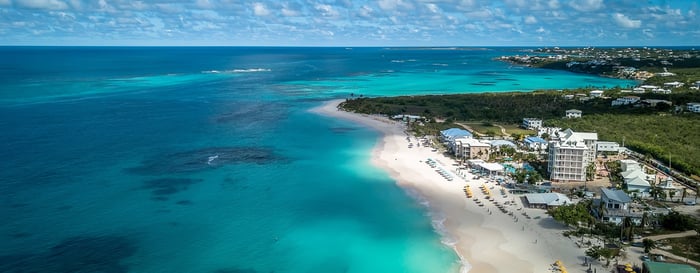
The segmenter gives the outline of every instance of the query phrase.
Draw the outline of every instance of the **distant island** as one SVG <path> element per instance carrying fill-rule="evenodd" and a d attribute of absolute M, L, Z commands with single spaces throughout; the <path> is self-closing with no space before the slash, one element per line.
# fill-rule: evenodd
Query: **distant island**
<path fill-rule="evenodd" d="M 700 50 L 693 49 L 659 48 L 642 47 L 638 48 L 597 48 L 593 47 L 577 48 L 566 48 L 555 47 L 551 48 L 540 48 L 526 51 L 524 55 L 508 56 L 502 56 L 496 59 L 514 64 L 540 68 L 564 70 L 579 73 L 585 73 L 611 77 L 640 80 L 645 82 L 657 76 L 666 77 L 676 76 L 674 72 L 669 72 L 668 69 L 678 70 L 685 74 L 697 74 L 700 67 Z M 648 82 L 652 84 L 656 82 Z"/>

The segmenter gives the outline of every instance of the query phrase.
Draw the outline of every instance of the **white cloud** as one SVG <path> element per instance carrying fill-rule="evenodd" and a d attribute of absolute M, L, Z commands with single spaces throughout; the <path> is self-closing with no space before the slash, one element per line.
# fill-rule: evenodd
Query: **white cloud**
<path fill-rule="evenodd" d="M 210 9 L 214 7 L 214 5 L 208 0 L 197 0 L 195 3 L 196 6 L 203 9 Z"/>
<path fill-rule="evenodd" d="M 436 5 L 433 3 L 429 3 L 425 5 L 427 6 L 426 7 L 433 13 L 437 13 L 441 11 L 440 10 L 437 5 Z"/>
<path fill-rule="evenodd" d="M 539 27 L 536 31 L 538 33 L 545 33 L 546 31 L 543 27 Z"/>
<path fill-rule="evenodd" d="M 402 0 L 379 0 L 378 4 L 381 9 L 386 10 L 394 10 L 402 8 L 409 9 L 413 8 L 412 4 L 406 2 Z"/>
<path fill-rule="evenodd" d="M 283 16 L 288 17 L 295 17 L 300 15 L 300 12 L 291 8 L 286 4 L 283 4 L 283 6 L 281 12 Z"/>
<path fill-rule="evenodd" d="M 0 6 L 7 6 L 11 5 L 11 4 L 10 0 L 0 0 Z"/>
<path fill-rule="evenodd" d="M 548 3 L 549 8 L 552 9 L 558 9 L 560 6 L 560 2 L 559 4 L 558 0 L 550 0 Z"/>
<path fill-rule="evenodd" d="M 604 6 L 603 4 L 603 0 L 575 0 L 571 2 L 570 1 L 570 6 L 575 9 L 579 11 L 585 12 L 598 10 Z"/>
<path fill-rule="evenodd" d="M 68 5 L 64 2 L 59 0 L 18 0 L 14 2 L 21 7 L 39 9 L 60 10 L 67 9 Z"/>
<path fill-rule="evenodd" d="M 358 15 L 361 17 L 367 18 L 371 18 L 374 10 L 370 7 L 365 5 L 363 5 L 358 12 Z"/>
<path fill-rule="evenodd" d="M 270 12 L 265 5 L 265 4 L 259 2 L 255 2 L 254 4 L 253 2 L 253 10 L 255 15 L 258 16 L 267 16 L 271 13 Z"/>
<path fill-rule="evenodd" d="M 529 15 L 531 16 L 527 16 L 524 18 L 524 22 L 527 24 L 533 24 L 537 23 L 537 19 L 533 16 Z"/>
<path fill-rule="evenodd" d="M 624 28 L 639 28 L 641 25 L 641 20 L 633 20 L 626 16 L 626 15 L 620 13 L 616 13 L 612 15 L 612 16 L 617 25 Z"/>
<path fill-rule="evenodd" d="M 327 17 L 338 17 L 339 15 L 338 11 L 333 8 L 333 6 L 325 4 L 317 4 L 315 7 L 316 10 L 321 12 L 322 16 Z"/>
<path fill-rule="evenodd" d="M 642 31 L 645 36 L 649 38 L 653 38 L 655 37 L 651 29 L 646 29 L 642 30 Z"/>

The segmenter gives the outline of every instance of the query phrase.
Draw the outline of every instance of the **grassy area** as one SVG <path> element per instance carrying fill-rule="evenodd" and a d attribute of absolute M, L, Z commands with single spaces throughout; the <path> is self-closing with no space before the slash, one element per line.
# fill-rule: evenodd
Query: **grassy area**
<path fill-rule="evenodd" d="M 507 134 L 511 135 L 516 134 L 528 136 L 526 135 L 533 135 L 537 134 L 537 132 L 533 130 L 529 130 L 521 128 L 519 124 L 498 124 L 505 128 Z"/>
<path fill-rule="evenodd" d="M 700 262 L 700 236 L 691 236 L 693 237 L 688 237 L 667 239 L 668 243 L 673 248 L 668 252 L 684 257 L 688 258 L 695 261 Z"/>
<path fill-rule="evenodd" d="M 467 125 L 477 132 L 481 134 L 496 136 L 501 136 L 501 129 L 493 124 L 488 122 L 459 122 L 459 123 Z"/>

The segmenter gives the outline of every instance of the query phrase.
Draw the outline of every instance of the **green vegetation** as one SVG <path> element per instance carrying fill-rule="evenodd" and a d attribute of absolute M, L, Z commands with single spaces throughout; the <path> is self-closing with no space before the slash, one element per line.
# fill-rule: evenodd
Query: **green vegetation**
<path fill-rule="evenodd" d="M 600 139 L 619 142 L 624 141 L 625 146 L 641 153 L 665 162 L 671 161 L 672 167 L 689 174 L 700 174 L 700 133 L 699 115 L 623 114 L 599 114 L 587 115 L 583 117 L 579 119 L 550 119 L 545 122 L 549 125 L 564 128 L 571 128 L 578 131 L 590 131 L 597 132 Z"/>
<path fill-rule="evenodd" d="M 666 240 L 671 247 L 670 252 L 674 254 L 678 255 L 682 257 L 686 257 L 695 261 L 700 262 L 700 236 L 690 236 L 692 237 L 674 238 L 668 239 Z"/>
<path fill-rule="evenodd" d="M 681 214 L 678 212 L 674 211 L 667 214 L 668 215 L 663 215 L 659 216 L 659 222 L 664 229 L 679 231 L 693 230 L 697 228 L 696 221 L 693 217 L 689 215 Z"/>
<path fill-rule="evenodd" d="M 589 207 L 590 203 L 586 202 L 580 202 L 575 204 L 565 205 L 553 208 L 547 212 L 556 220 L 570 226 L 577 226 L 581 224 L 588 224 L 593 222 L 593 218 L 589 212 Z"/>
<path fill-rule="evenodd" d="M 413 126 L 414 130 L 423 135 L 435 135 L 440 130 L 451 127 L 458 127 L 454 122 L 464 123 L 487 135 L 500 134 L 500 128 L 492 125 L 496 124 L 509 124 L 507 129 L 521 122 L 524 117 L 543 118 L 547 126 L 555 126 L 563 128 L 571 128 L 577 131 L 590 131 L 597 132 L 600 140 L 624 142 L 625 146 L 638 152 L 658 159 L 663 162 L 671 161 L 674 168 L 691 175 L 700 175 L 700 133 L 699 114 L 685 112 L 681 113 L 665 108 L 620 106 L 612 107 L 609 99 L 592 99 L 585 101 L 574 99 L 564 99 L 562 95 L 567 94 L 588 93 L 587 89 L 577 89 L 563 92 L 555 91 L 547 91 L 473 94 L 363 98 L 348 100 L 342 105 L 346 110 L 363 113 L 400 114 L 412 114 L 427 117 L 430 121 L 423 126 Z M 700 102 L 700 92 L 686 92 L 666 95 L 647 94 L 641 99 L 650 98 L 669 100 L 675 105 L 683 105 L 689 102 Z M 584 118 L 579 119 L 566 119 L 562 118 L 567 109 L 578 109 L 583 111 Z M 620 89 L 613 89 L 605 92 L 614 94 Z"/>

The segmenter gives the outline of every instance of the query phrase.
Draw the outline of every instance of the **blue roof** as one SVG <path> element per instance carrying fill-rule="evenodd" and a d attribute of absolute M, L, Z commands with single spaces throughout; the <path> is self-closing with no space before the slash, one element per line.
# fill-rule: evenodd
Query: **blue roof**
<path fill-rule="evenodd" d="M 446 137 L 454 138 L 466 136 L 472 136 L 472 134 L 470 132 L 463 129 L 455 128 L 452 128 L 448 129 L 441 131 L 441 134 Z"/>
<path fill-rule="evenodd" d="M 524 142 L 531 143 L 548 143 L 545 140 L 539 137 L 528 137 L 526 138 L 525 138 Z"/>

